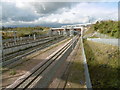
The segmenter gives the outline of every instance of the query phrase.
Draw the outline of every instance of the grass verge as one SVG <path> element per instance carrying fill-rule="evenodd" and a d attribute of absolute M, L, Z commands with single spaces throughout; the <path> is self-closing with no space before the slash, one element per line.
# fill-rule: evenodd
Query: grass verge
<path fill-rule="evenodd" d="M 84 46 L 87 60 L 90 76 L 93 88 L 120 88 L 120 81 L 118 75 L 119 75 L 118 72 L 120 69 L 120 67 L 118 65 L 118 58 L 119 54 L 118 47 L 113 46 L 104 44 L 97 43 L 90 41 L 84 40 Z"/>

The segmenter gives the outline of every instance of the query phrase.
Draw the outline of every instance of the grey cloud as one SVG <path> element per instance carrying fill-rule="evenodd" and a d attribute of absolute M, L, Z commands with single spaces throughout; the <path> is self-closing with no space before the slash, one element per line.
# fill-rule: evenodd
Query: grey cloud
<path fill-rule="evenodd" d="M 66 8 L 70 9 L 72 6 L 77 4 L 78 3 L 64 2 L 45 2 L 41 3 L 37 2 L 39 3 L 35 2 L 30 4 L 33 5 L 35 9 L 37 12 L 37 13 L 42 14 L 48 14 L 55 13 L 59 13 L 58 10 L 62 8 Z"/>
<path fill-rule="evenodd" d="M 36 15 L 32 12 L 27 10 L 21 9 L 16 7 L 15 4 L 11 3 L 6 3 L 8 2 L 4 3 L 3 1 L 2 6 L 2 22 L 6 22 L 10 20 L 8 19 L 15 21 L 32 21 L 39 18 L 40 17 Z"/>
<path fill-rule="evenodd" d="M 88 16 L 91 16 L 90 19 L 91 22 L 95 21 L 98 17 L 106 17 L 105 15 L 107 15 L 109 15 L 105 13 L 106 10 L 102 12 L 99 10 L 103 10 L 105 8 L 100 8 L 96 9 L 96 4 L 77 3 L 67 2 L 43 2 L 45 3 L 37 2 L 28 2 L 27 5 L 25 4 L 22 6 L 18 6 L 17 8 L 16 3 L 14 3 L 2 2 L 2 19 L 4 24 L 13 26 L 11 25 L 28 26 L 38 25 L 47 26 L 59 26 L 65 24 L 72 24 L 81 23 L 85 23 L 89 21 L 90 20 L 85 18 Z M 102 14 L 106 14 L 104 15 L 100 15 Z M 18 2 L 17 4 L 19 5 Z M 77 5 L 78 4 L 80 5 Z M 93 10 L 95 11 L 92 11 Z M 15 22 L 12 22 L 13 21 Z M 22 21 L 24 22 L 21 22 Z"/>
<path fill-rule="evenodd" d="M 30 6 L 29 10 L 19 8 L 15 6 L 15 3 L 3 2 L 2 3 L 2 22 L 9 22 L 9 20 L 16 21 L 23 21 L 27 22 L 36 20 L 40 18 L 40 17 L 44 17 L 50 14 L 55 13 L 59 13 L 58 10 L 62 8 L 66 8 L 70 9 L 72 6 L 77 4 L 78 3 L 60 2 L 43 2 L 45 3 L 37 2 L 31 2 L 33 3 L 29 2 L 29 3 L 31 7 Z M 31 10 L 35 10 L 38 15 L 36 15 L 34 11 Z"/>

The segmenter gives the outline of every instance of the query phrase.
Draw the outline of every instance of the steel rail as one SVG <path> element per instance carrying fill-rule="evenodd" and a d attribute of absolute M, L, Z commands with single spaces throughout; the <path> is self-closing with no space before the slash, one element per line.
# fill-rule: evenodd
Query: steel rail
<path fill-rule="evenodd" d="M 18 42 L 14 45 L 5 47 L 2 47 L 5 49 L 15 47 L 28 44 L 37 42 L 41 41 L 48 40 L 52 38 L 55 38 L 55 36 L 53 37 L 47 37 L 42 39 L 40 38 L 41 39 L 32 40 L 28 42 L 29 41 L 20 42 L 22 43 Z M 15 43 L 10 43 L 13 44 Z M 19 45 L 19 43 L 20 43 L 20 44 Z"/>
<path fill-rule="evenodd" d="M 24 52 L 23 51 L 23 50 L 26 51 L 26 49 L 32 48 L 30 47 L 27 48 L 23 49 L 21 49 L 10 54 L 3 55 L 3 56 L 2 60 L 4 61 L 8 58 L 13 56 L 13 54 L 17 55 L 15 54 L 21 54 L 16 52 Z M 35 46 L 41 45 L 47 42 L 49 42 L 55 39 L 53 38 L 54 39 L 48 38 L 50 39 L 46 39 L 42 40 L 43 41 L 41 42 L 42 41 L 40 40 L 41 41 L 38 41 L 42 43 L 39 43 L 38 45 Z M 21 50 L 22 50 L 22 51 L 21 51 Z"/>
<path fill-rule="evenodd" d="M 20 56 L 22 52 L 23 53 L 24 53 L 30 49 L 32 49 L 31 46 L 30 48 L 24 49 L 21 51 L 21 50 L 11 54 L 7 55 L 6 54 L 3 58 L 3 62 L 7 60 L 7 59 L 11 59 L 9 57 L 13 58 L 13 56 L 15 56 L 19 54 Z M 40 44 L 35 46 L 35 47 L 41 45 L 42 45 L 51 41 L 52 40 L 46 40 L 40 43 Z M 33 46 L 33 48 L 34 48 L 34 47 Z"/>
<path fill-rule="evenodd" d="M 38 40 L 39 41 L 34 41 L 31 43 L 24 44 L 21 46 L 22 45 L 16 46 L 14 46 L 10 48 L 3 49 L 3 55 L 7 55 L 14 52 L 25 49 L 25 48 L 29 48 L 29 47 L 38 45 L 41 41 L 41 40 Z M 62 36 L 57 36 L 59 37 L 52 37 L 48 39 L 45 39 L 48 40 L 52 40 L 56 38 L 60 38 Z M 42 41 L 46 41 L 44 40 L 42 40 Z"/>
<path fill-rule="evenodd" d="M 2 65 L 3 67 L 7 66 L 7 65 L 10 66 L 10 64 L 14 64 L 17 61 L 32 53 L 36 52 L 36 51 L 41 50 L 43 48 L 47 47 L 47 46 L 50 46 L 47 44 L 47 45 L 44 45 L 45 44 L 51 41 L 47 41 L 43 43 L 43 45 L 41 44 L 41 46 L 37 48 L 34 48 L 35 49 L 29 50 L 27 49 L 28 50 L 20 51 L 19 55 L 16 55 L 16 54 L 18 54 L 18 53 L 15 53 L 15 55 L 13 54 L 9 56 L 7 58 L 9 58 L 8 60 L 4 60 L 4 61 L 2 61 Z M 12 55 L 14 55 L 15 57 L 12 58 L 9 58 L 9 57 L 12 57 Z M 64 38 L 63 38 L 64 39 Z M 23 52 L 24 52 L 24 53 Z M 23 54 L 22 54 L 23 53 Z"/>
<path fill-rule="evenodd" d="M 42 62 L 35 67 L 24 75 L 18 79 L 11 85 L 6 88 L 7 90 L 7 88 L 11 88 L 15 90 L 15 89 L 20 88 L 26 89 L 27 88 L 36 80 L 38 76 L 42 73 L 48 68 L 56 61 L 58 57 L 64 54 L 66 49 L 70 48 L 72 45 L 73 44 L 78 40 L 77 37 L 75 37 L 67 43 L 61 48 L 59 49 L 51 55 L 48 57 Z"/>

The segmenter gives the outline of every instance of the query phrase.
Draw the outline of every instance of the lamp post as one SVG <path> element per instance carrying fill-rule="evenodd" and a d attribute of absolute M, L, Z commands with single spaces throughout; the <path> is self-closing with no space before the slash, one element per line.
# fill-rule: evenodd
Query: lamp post
<path fill-rule="evenodd" d="M 14 41 L 16 44 L 16 37 L 17 39 L 16 31 L 13 31 L 14 35 Z"/>

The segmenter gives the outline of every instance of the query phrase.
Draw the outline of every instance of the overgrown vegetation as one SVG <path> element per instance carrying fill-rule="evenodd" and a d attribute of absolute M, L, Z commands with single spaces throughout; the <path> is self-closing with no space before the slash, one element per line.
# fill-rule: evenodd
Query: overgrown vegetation
<path fill-rule="evenodd" d="M 119 22 L 117 21 L 107 20 L 109 21 L 104 21 L 96 22 L 96 24 L 92 25 L 90 29 L 90 31 L 97 31 L 101 33 L 106 34 L 109 36 L 117 38 L 120 38 L 119 31 L 119 24 L 117 23 L 120 23 L 120 20 Z"/>
<path fill-rule="evenodd" d="M 11 69 L 10 71 L 10 75 L 15 75 L 16 74 L 16 70 Z"/>
<path fill-rule="evenodd" d="M 74 89 L 79 88 L 86 88 L 85 79 L 84 70 L 84 66 L 83 61 L 81 56 L 82 56 L 80 44 L 79 40 L 78 43 L 77 47 L 74 48 L 75 52 L 74 50 L 69 58 L 68 56 L 68 60 L 72 60 L 69 62 L 71 63 L 69 68 L 68 69 L 67 74 L 64 74 L 66 75 L 62 78 L 65 80 L 65 76 L 67 78 L 67 82 L 66 86 L 67 90 L 69 88 L 76 88 Z"/>
<path fill-rule="evenodd" d="M 22 37 L 35 34 L 39 34 L 40 35 L 46 33 L 49 29 L 49 27 L 45 27 L 38 26 L 34 27 L 14 27 L 16 28 L 8 27 L 2 27 L 3 35 L 3 39 L 8 38 L 12 38 L 14 34 L 13 32 L 6 32 L 9 31 L 17 31 L 16 34 L 18 37 Z M 4 31 L 5 31 L 5 32 L 4 33 Z"/>
<path fill-rule="evenodd" d="M 120 67 L 118 65 L 119 54 L 118 47 L 97 43 L 90 41 L 84 40 L 84 46 L 87 59 L 87 61 L 89 69 L 90 76 L 93 88 L 120 88 L 120 81 L 118 71 L 119 73 Z"/>

